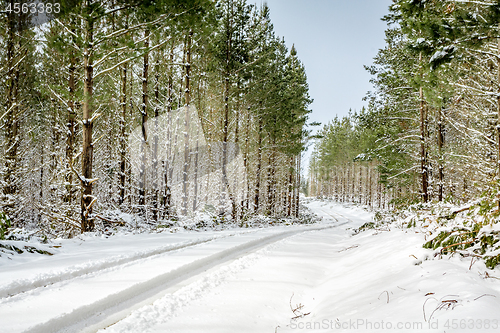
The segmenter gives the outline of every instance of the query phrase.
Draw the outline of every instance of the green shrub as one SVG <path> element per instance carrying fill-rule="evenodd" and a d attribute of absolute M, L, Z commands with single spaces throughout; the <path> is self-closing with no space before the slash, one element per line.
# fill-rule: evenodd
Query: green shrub
<path fill-rule="evenodd" d="M 496 267 L 500 262 L 500 253 L 499 255 L 493 256 L 485 257 L 485 263 L 488 268 L 492 269 Z"/>
<path fill-rule="evenodd" d="M 8 230 L 12 225 L 11 226 L 11 221 L 9 217 L 4 213 L 6 212 L 0 212 L 0 240 L 6 239 L 5 238 L 5 236 Z"/>

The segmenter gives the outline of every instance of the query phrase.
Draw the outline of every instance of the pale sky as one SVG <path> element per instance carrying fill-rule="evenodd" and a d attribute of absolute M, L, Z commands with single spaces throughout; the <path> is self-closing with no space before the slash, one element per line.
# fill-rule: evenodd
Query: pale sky
<path fill-rule="evenodd" d="M 309 121 L 318 121 L 325 125 L 337 115 L 342 116 L 348 114 L 349 109 L 358 110 L 367 105 L 362 99 L 368 91 L 373 89 L 370 82 L 370 75 L 362 65 L 372 65 L 372 60 L 379 49 L 384 47 L 385 30 L 387 26 L 381 19 L 387 12 L 392 0 L 270 0 L 264 1 L 256 1 L 257 6 L 263 2 L 267 2 L 276 34 L 285 38 L 286 44 L 290 49 L 293 43 L 298 51 L 298 56 L 305 66 L 310 90 L 310 95 L 314 100 L 310 107 L 312 111 Z"/>
<path fill-rule="evenodd" d="M 349 108 L 358 110 L 365 104 L 362 100 L 368 90 L 373 90 L 369 82 L 370 76 L 365 70 L 363 65 L 370 65 L 378 50 L 384 46 L 384 32 L 387 26 L 385 22 L 380 20 L 387 12 L 392 0 L 267 0 L 276 35 L 284 37 L 289 49 L 294 43 L 300 59 L 305 64 L 310 90 L 310 94 L 314 101 L 311 107 L 313 111 L 310 120 L 319 121 L 325 123 L 336 115 L 347 115 Z"/>

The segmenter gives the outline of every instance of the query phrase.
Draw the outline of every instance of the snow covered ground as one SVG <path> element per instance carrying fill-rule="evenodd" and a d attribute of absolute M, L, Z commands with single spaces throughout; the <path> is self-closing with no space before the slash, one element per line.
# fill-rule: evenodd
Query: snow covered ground
<path fill-rule="evenodd" d="M 433 257 L 433 251 L 421 248 L 426 236 L 412 229 L 389 228 L 382 230 L 370 229 L 353 236 L 353 229 L 372 220 L 372 214 L 361 209 L 324 201 L 311 201 L 308 206 L 324 219 L 320 224 L 245 230 L 238 229 L 215 232 L 190 232 L 115 236 L 108 239 L 86 238 L 63 241 L 60 248 L 47 248 L 56 255 L 22 254 L 10 260 L 0 257 L 0 332 L 257 332 L 491 332 L 500 329 L 500 274 L 469 258 L 448 257 L 440 260 Z"/>

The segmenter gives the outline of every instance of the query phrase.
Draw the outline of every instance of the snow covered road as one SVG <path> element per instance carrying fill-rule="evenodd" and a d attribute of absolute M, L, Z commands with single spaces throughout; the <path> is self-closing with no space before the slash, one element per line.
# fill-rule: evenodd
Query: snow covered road
<path fill-rule="evenodd" d="M 428 260 L 433 252 L 422 248 L 424 235 L 413 230 L 371 230 L 352 236 L 350 230 L 372 220 L 372 214 L 360 209 L 327 202 L 313 201 L 308 206 L 324 219 L 321 223 L 309 226 L 293 226 L 262 229 L 213 232 L 136 235 L 64 243 L 61 252 L 51 257 L 34 255 L 0 265 L 0 332 L 272 332 L 367 332 L 391 330 L 397 332 L 487 332 L 485 325 L 493 329 L 496 319 L 500 330 L 500 290 L 498 279 L 484 279 L 486 269 L 483 264 L 453 258 L 442 260 Z"/>
<path fill-rule="evenodd" d="M 133 310 L 158 298 L 172 287 L 176 288 L 191 277 L 201 276 L 204 271 L 243 256 L 262 247 L 292 235 L 306 231 L 330 228 L 339 223 L 324 223 L 320 225 L 308 226 L 280 227 L 264 229 L 215 232 L 147 235 L 136 235 L 107 240 L 92 240 L 66 244 L 66 251 L 50 257 L 36 255 L 26 258 L 16 257 L 13 263 L 6 263 L 0 272 L 0 319 L 2 323 L 0 331 L 11 332 L 46 332 L 65 331 L 81 332 L 86 326 L 88 331 L 95 331 L 127 316 Z"/>

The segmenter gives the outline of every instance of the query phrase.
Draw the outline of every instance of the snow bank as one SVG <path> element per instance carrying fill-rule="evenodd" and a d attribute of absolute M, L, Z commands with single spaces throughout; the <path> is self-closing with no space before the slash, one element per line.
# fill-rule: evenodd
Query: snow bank
<path fill-rule="evenodd" d="M 496 318 L 500 302 L 500 287 L 498 281 L 485 275 L 488 270 L 482 262 L 454 256 L 439 260 L 433 260 L 433 251 L 422 247 L 426 235 L 415 229 L 386 228 L 377 230 L 369 229 L 353 236 L 348 223 L 338 228 L 305 233 L 285 239 L 253 254 L 247 265 L 231 264 L 211 273 L 211 277 L 222 276 L 222 282 L 216 283 L 209 277 L 201 290 L 197 281 L 172 295 L 166 296 L 150 307 L 143 308 L 124 321 L 103 331 L 120 332 L 232 332 L 387 332 L 480 332 L 500 324 Z M 310 203 L 317 213 L 340 224 L 349 222 L 360 226 L 372 220 L 373 214 L 360 209 L 322 201 L 315 201 Z"/>

